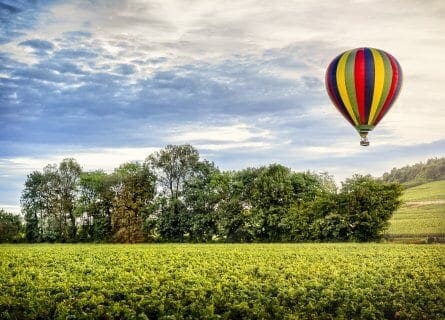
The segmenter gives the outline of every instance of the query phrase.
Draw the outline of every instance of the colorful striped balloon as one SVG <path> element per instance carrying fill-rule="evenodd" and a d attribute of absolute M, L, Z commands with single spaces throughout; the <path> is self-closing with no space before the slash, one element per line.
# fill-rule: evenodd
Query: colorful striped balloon
<path fill-rule="evenodd" d="M 400 66 L 396 59 L 391 55 L 382 50 L 371 48 L 357 48 L 343 53 L 336 57 L 329 65 L 326 74 L 326 87 L 331 100 L 336 107 L 342 114 L 356 129 L 362 138 L 361 145 L 368 146 L 367 134 L 376 126 L 389 110 L 399 93 L 402 82 L 402 71 Z"/>

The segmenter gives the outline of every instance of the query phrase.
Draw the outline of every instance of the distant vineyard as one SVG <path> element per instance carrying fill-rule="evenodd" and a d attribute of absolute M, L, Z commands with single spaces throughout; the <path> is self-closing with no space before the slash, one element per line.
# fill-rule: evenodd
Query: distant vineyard
<path fill-rule="evenodd" d="M 435 181 L 407 189 L 403 193 L 402 199 L 404 203 L 396 212 L 390 220 L 390 226 L 387 232 L 388 235 L 400 237 L 402 236 L 409 237 L 417 236 L 422 237 L 430 236 L 435 237 L 445 238 L 445 181 Z"/>
<path fill-rule="evenodd" d="M 413 202 L 417 202 L 427 201 L 432 202 L 441 200 L 445 200 L 445 180 L 437 181 L 424 184 L 414 187 L 408 189 L 403 192 L 402 199 L 403 201 L 408 203 Z"/>
<path fill-rule="evenodd" d="M 445 247 L 436 245 L 330 244 L 304 244 L 170 245 L 21 245 L 0 247 L 0 319 L 79 319 L 88 318 L 111 319 L 375 319 L 443 319 L 445 315 L 445 294 L 443 282 L 439 275 L 444 273 L 443 259 Z"/>

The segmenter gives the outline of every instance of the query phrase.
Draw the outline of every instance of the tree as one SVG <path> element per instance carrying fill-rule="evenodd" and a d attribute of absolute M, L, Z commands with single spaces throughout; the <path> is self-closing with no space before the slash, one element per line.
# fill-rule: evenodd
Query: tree
<path fill-rule="evenodd" d="M 188 225 L 187 231 L 192 241 L 203 242 L 211 240 L 217 233 L 217 218 L 216 209 L 218 204 L 221 199 L 220 186 L 220 173 L 213 163 L 205 161 L 198 162 L 190 176 L 184 182 L 183 190 L 184 202 L 187 211 L 188 223 L 183 223 Z"/>
<path fill-rule="evenodd" d="M 25 218 L 25 234 L 28 242 L 38 242 L 42 240 L 42 231 L 41 224 L 45 209 L 44 198 L 41 190 L 44 183 L 44 176 L 41 172 L 35 171 L 30 174 L 27 177 L 24 190 L 22 191 L 21 202 Z"/>
<path fill-rule="evenodd" d="M 303 223 L 299 226 L 301 234 L 307 236 L 302 240 L 317 241 L 345 241 L 350 240 L 349 238 L 348 221 L 345 212 L 340 210 L 339 205 L 339 196 L 335 193 L 321 193 L 310 202 L 305 204 L 303 207 L 306 225 Z"/>
<path fill-rule="evenodd" d="M 62 220 L 60 214 L 61 210 L 59 184 L 59 178 L 57 166 L 53 165 L 48 165 L 44 167 L 43 172 L 35 171 L 28 175 L 25 183 L 25 187 L 22 193 L 21 200 L 25 218 L 25 223 L 26 237 L 29 242 L 50 241 L 62 240 Z"/>
<path fill-rule="evenodd" d="M 190 145 L 169 145 L 164 149 L 159 151 L 149 156 L 146 160 L 146 165 L 151 167 L 156 172 L 161 189 L 161 193 L 157 200 L 158 205 L 157 220 L 157 226 L 160 234 L 164 240 L 177 241 L 182 241 L 189 228 L 188 212 L 183 201 L 183 188 L 185 180 L 191 177 L 199 161 L 199 154 L 197 150 Z"/>
<path fill-rule="evenodd" d="M 26 238 L 31 242 L 44 241 L 76 241 L 76 218 L 75 213 L 77 192 L 77 188 L 81 171 L 79 164 L 73 159 L 64 159 L 59 166 L 55 165 L 48 165 L 44 167 L 43 172 L 35 171 L 28 175 L 22 195 L 21 200 L 22 206 L 25 214 L 26 234 Z"/>
<path fill-rule="evenodd" d="M 262 168 L 253 183 L 252 202 L 252 210 L 258 224 L 258 228 L 256 231 L 256 239 L 264 241 L 280 241 L 289 231 L 288 225 L 284 223 L 283 218 L 286 216 L 293 201 L 293 188 L 291 176 L 291 170 L 281 165 L 273 164 L 265 168 Z"/>
<path fill-rule="evenodd" d="M 384 183 L 369 176 L 356 175 L 344 182 L 339 193 L 335 192 L 335 187 L 325 175 L 299 175 L 297 186 L 307 186 L 299 189 L 298 194 L 303 195 L 298 197 L 298 201 L 292 205 L 285 220 L 291 227 L 290 236 L 292 241 L 372 241 L 380 239 L 383 231 L 388 225 L 388 220 L 400 204 L 401 186 L 398 184 Z M 301 183 L 301 178 L 308 178 L 305 183 Z"/>
<path fill-rule="evenodd" d="M 9 213 L 2 209 L 0 209 L 0 243 L 5 242 L 16 242 L 22 240 L 22 223 L 19 215 L 14 215 L 16 214 Z"/>
<path fill-rule="evenodd" d="M 322 196 L 325 194 L 336 193 L 337 189 L 333 178 L 326 173 L 317 174 L 309 171 L 304 172 L 293 172 L 291 176 L 294 198 L 297 204 L 301 206 L 306 203 L 309 203 L 313 201 L 318 197 Z"/>
<path fill-rule="evenodd" d="M 344 217 L 348 227 L 347 239 L 357 241 L 372 241 L 380 239 L 384 230 L 388 227 L 388 222 L 392 215 L 401 204 L 400 197 L 402 193 L 402 188 L 400 184 L 396 183 L 385 183 L 369 176 L 354 175 L 353 177 L 348 179 L 342 184 L 342 188 L 338 198 L 338 211 Z"/>
<path fill-rule="evenodd" d="M 161 237 L 164 241 L 181 242 L 185 240 L 190 227 L 190 222 L 187 209 L 183 201 L 179 199 L 170 199 L 163 197 L 157 198 L 157 209 L 158 209 L 156 221 L 156 227 Z"/>
<path fill-rule="evenodd" d="M 105 241 L 111 238 L 111 216 L 114 194 L 112 188 L 114 181 L 113 176 L 107 174 L 100 170 L 81 173 L 79 185 L 80 194 L 76 209 L 77 215 L 82 217 L 82 224 L 80 234 L 80 240 L 85 241 Z"/>
<path fill-rule="evenodd" d="M 199 160 L 199 154 L 197 150 L 190 145 L 168 145 L 166 148 L 155 153 L 147 158 L 147 163 L 158 173 L 159 181 L 171 200 L 180 198 L 184 180 L 190 176 Z"/>
<path fill-rule="evenodd" d="M 283 240 L 290 241 L 307 241 L 322 240 L 323 234 L 320 230 L 319 226 L 323 223 L 325 218 L 333 209 L 332 205 L 337 206 L 336 197 L 337 187 L 332 177 L 326 173 L 317 174 L 312 172 L 307 171 L 305 172 L 292 172 L 291 177 L 293 193 L 293 200 L 283 220 L 283 224 L 287 227 L 288 231 L 283 236 Z M 321 230 L 325 232 L 326 228 Z"/>
<path fill-rule="evenodd" d="M 113 187 L 115 194 L 111 217 L 111 224 L 114 242 L 131 242 L 129 243 L 141 242 L 145 240 L 144 227 L 144 220 L 148 214 L 148 210 L 154 198 L 156 178 L 148 166 L 135 162 L 122 164 L 114 173 L 116 181 Z"/>
<path fill-rule="evenodd" d="M 251 203 L 254 182 L 261 169 L 252 168 L 248 168 L 237 172 L 227 172 L 220 177 L 219 182 L 219 188 L 221 195 L 221 200 L 218 204 L 217 209 L 219 235 L 224 239 L 231 242 L 250 242 L 254 240 L 259 226 L 259 222 L 255 220 L 252 211 L 252 201 Z"/>
<path fill-rule="evenodd" d="M 79 164 L 72 158 L 65 159 L 60 163 L 58 173 L 59 177 L 58 180 L 59 184 L 58 188 L 60 193 L 61 214 L 63 222 L 62 236 L 64 241 L 76 241 L 77 230 L 76 223 L 75 208 L 78 184 L 82 170 Z"/>
<path fill-rule="evenodd" d="M 60 199 L 61 194 L 60 189 L 60 178 L 57 165 L 53 164 L 44 167 L 43 172 L 43 179 L 39 191 L 43 205 L 43 210 L 41 213 L 41 219 L 42 241 L 48 241 L 52 242 L 57 241 L 62 241 L 66 239 L 64 235 L 66 230 L 64 222 L 65 220 L 62 215 L 62 205 Z"/>

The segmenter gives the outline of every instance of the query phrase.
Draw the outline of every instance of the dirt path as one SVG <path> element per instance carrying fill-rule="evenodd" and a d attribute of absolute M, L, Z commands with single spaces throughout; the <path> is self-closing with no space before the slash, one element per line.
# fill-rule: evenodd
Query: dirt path
<path fill-rule="evenodd" d="M 427 201 L 413 201 L 405 202 L 404 204 L 408 206 L 418 206 L 434 204 L 445 204 L 445 200 L 429 200 Z"/>

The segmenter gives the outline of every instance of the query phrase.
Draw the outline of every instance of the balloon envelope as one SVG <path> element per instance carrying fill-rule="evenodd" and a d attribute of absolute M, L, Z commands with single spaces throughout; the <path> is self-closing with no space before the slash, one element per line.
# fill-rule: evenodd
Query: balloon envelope
<path fill-rule="evenodd" d="M 333 103 L 341 113 L 356 129 L 362 137 L 361 145 L 369 145 L 366 136 L 381 120 L 391 107 L 397 96 L 400 90 L 402 82 L 402 71 L 400 66 L 396 59 L 391 55 L 382 50 L 371 48 L 357 48 L 343 53 L 338 56 L 330 63 L 326 72 L 326 76 L 325 80 L 328 93 Z"/>

